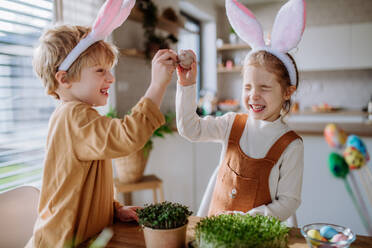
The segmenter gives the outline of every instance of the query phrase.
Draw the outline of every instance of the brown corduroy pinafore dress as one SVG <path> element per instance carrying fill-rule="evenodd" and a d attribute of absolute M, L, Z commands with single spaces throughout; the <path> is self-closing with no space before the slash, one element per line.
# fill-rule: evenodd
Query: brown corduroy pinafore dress
<path fill-rule="evenodd" d="M 244 130 L 247 118 L 247 114 L 237 114 L 234 121 L 230 134 L 226 154 L 218 172 L 215 188 L 213 193 L 208 215 L 215 215 L 223 211 L 241 211 L 246 212 L 261 205 L 265 205 L 271 203 L 271 199 L 269 187 L 269 176 L 272 168 L 277 162 L 281 155 L 289 144 L 296 139 L 302 139 L 294 131 L 290 131 L 281 136 L 272 146 L 264 158 L 260 159 L 251 158 L 242 151 L 239 143 L 241 136 Z"/>

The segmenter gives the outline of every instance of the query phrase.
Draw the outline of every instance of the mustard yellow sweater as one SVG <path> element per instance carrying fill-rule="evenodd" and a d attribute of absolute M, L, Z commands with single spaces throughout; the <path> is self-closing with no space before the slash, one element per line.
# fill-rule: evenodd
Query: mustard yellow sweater
<path fill-rule="evenodd" d="M 119 206 L 113 197 L 113 180 L 111 159 L 127 155 L 142 148 L 153 132 L 156 129 L 164 123 L 164 118 L 159 109 L 150 99 L 142 98 L 140 101 L 124 119 L 112 119 L 101 115 L 89 105 L 81 102 L 71 102 L 63 103 L 57 107 L 50 119 L 46 148 L 46 154 L 44 165 L 43 179 L 38 211 L 39 215 L 34 228 L 33 236 L 26 247 L 38 247 L 47 248 L 76 246 L 90 237 L 98 233 L 105 227 L 113 223 L 114 209 Z"/>

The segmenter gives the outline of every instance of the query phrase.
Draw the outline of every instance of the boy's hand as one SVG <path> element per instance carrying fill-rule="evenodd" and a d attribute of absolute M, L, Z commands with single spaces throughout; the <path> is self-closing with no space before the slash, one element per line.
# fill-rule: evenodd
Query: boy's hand
<path fill-rule="evenodd" d="M 196 57 L 195 53 L 191 50 L 187 50 L 193 53 L 194 61 L 191 65 L 191 69 L 187 70 L 181 67 L 182 66 L 177 66 L 177 69 L 178 81 L 182 86 L 186 86 L 195 84 L 196 83 L 197 69 L 196 61 Z"/>
<path fill-rule="evenodd" d="M 125 222 L 129 222 L 134 220 L 138 222 L 139 219 L 138 218 L 136 211 L 136 209 L 141 209 L 141 207 L 135 206 L 124 206 L 120 208 L 116 211 L 116 216 L 120 221 Z"/>
<path fill-rule="evenodd" d="M 170 82 L 172 78 L 172 75 L 176 67 L 177 59 L 177 54 L 173 50 L 167 49 L 162 49 L 157 52 L 154 57 L 152 61 L 152 72 L 151 85 L 160 86 L 167 86 Z"/>

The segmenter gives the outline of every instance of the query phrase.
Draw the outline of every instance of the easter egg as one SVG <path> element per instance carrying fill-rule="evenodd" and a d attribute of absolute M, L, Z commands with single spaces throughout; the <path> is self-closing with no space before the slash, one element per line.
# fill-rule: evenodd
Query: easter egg
<path fill-rule="evenodd" d="M 343 154 L 346 162 L 351 170 L 360 168 L 366 164 L 365 158 L 362 153 L 355 148 L 355 147 L 350 146 L 346 148 Z"/>
<path fill-rule="evenodd" d="M 348 147 L 350 146 L 356 148 L 365 158 L 366 162 L 368 162 L 370 158 L 368 152 L 364 143 L 359 136 L 355 135 L 349 135 L 346 142 L 346 146 Z"/>
<path fill-rule="evenodd" d="M 334 235 L 332 239 L 329 241 L 333 242 L 337 242 L 344 241 L 348 240 L 348 237 L 342 233 L 337 233 L 339 234 Z"/>
<path fill-rule="evenodd" d="M 181 50 L 178 56 L 179 60 L 179 63 L 181 67 L 187 70 L 189 70 L 191 67 L 191 65 L 194 61 L 194 57 L 192 52 L 187 50 Z"/>
<path fill-rule="evenodd" d="M 327 226 L 323 226 L 320 230 L 320 235 L 327 239 L 328 240 L 332 238 L 337 234 L 339 233 L 336 230 L 330 226 L 326 225 Z"/>
<path fill-rule="evenodd" d="M 344 158 L 340 155 L 336 153 L 332 152 L 329 156 L 328 161 L 329 168 L 332 174 L 336 177 L 341 178 L 345 178 L 349 171 L 349 168 Z"/>
<path fill-rule="evenodd" d="M 322 238 L 322 237 L 319 232 L 319 231 L 315 229 L 311 229 L 307 232 L 307 236 L 313 239 L 317 240 L 321 240 Z M 313 245 L 318 245 L 319 243 L 320 242 L 310 241 Z"/>
<path fill-rule="evenodd" d="M 336 125 L 332 123 L 331 124 L 327 124 L 324 130 L 324 136 L 326 141 L 330 147 L 334 148 L 338 148 L 338 149 L 342 148 L 345 144 L 346 143 L 347 135 L 344 130 L 343 130 Z"/>

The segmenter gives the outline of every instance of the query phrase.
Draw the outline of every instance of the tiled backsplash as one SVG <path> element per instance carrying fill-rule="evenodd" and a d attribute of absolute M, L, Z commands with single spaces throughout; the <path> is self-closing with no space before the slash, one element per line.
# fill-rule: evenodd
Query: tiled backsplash
<path fill-rule="evenodd" d="M 329 105 L 351 109 L 359 110 L 366 106 L 372 95 L 372 69 L 368 70 L 349 70 L 341 71 L 303 72 L 300 73 L 300 83 L 299 88 L 294 98 L 300 103 L 300 109 L 303 109 L 312 105 L 324 103 L 328 103 Z"/>

